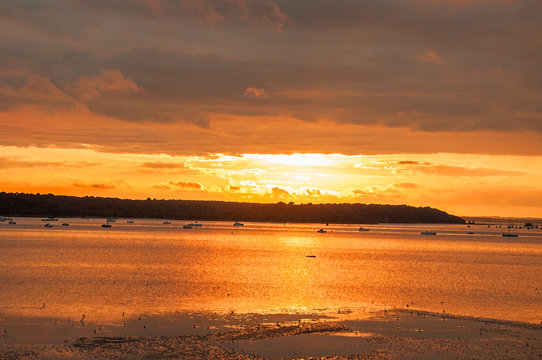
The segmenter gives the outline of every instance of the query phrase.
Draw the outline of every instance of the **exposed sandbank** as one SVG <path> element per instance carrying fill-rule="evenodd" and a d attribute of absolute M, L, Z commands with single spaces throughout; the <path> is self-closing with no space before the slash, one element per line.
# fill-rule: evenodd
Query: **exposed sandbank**
<path fill-rule="evenodd" d="M 0 359 L 158 359 L 165 358 L 188 359 L 443 359 L 538 359 L 542 357 L 542 325 L 495 321 L 457 316 L 447 316 L 405 309 L 373 313 L 370 317 L 359 319 L 347 312 L 333 316 L 324 316 L 316 314 L 290 314 L 274 315 L 252 314 L 181 314 L 159 317 L 140 316 L 127 318 L 125 324 L 100 325 L 92 323 L 72 322 L 48 319 L 7 319 L 3 324 L 6 330 L 0 343 Z M 31 329 L 42 333 L 42 337 L 32 333 Z"/>

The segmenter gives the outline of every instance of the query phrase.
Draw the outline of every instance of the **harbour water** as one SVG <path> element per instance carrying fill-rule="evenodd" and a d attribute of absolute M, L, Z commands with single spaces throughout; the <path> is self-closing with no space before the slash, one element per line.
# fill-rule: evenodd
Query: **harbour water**
<path fill-rule="evenodd" d="M 170 225 L 154 219 L 133 219 L 133 224 L 119 218 L 110 228 L 102 228 L 103 219 L 60 219 L 47 229 L 39 218 L 15 218 L 16 224 L 0 223 L 0 315 L 21 317 L 78 318 L 83 314 L 101 321 L 113 321 L 124 313 L 161 315 L 192 312 L 256 313 L 263 314 L 322 312 L 361 312 L 373 309 L 411 308 L 433 312 L 526 322 L 540 324 L 542 320 L 542 229 L 518 230 L 519 238 L 502 238 L 503 228 L 482 226 L 402 224 L 362 225 L 371 231 L 358 232 L 359 225 L 246 223 L 242 226 L 232 226 L 233 222 L 203 222 L 201 227 L 182 229 L 189 221 L 172 221 Z M 435 232 L 437 235 L 420 235 L 424 231 Z M 325 228 L 327 233 L 316 233 L 319 228 Z"/>

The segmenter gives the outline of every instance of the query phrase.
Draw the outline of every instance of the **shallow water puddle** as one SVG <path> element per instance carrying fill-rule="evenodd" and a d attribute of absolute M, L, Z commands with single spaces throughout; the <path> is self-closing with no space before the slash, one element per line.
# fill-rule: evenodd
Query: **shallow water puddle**
<path fill-rule="evenodd" d="M 269 359 L 278 359 L 288 357 L 316 357 L 344 355 L 363 353 L 369 350 L 368 345 L 364 339 L 366 337 L 372 336 L 373 334 L 357 332 L 339 332 L 337 333 L 313 334 L 305 334 L 293 336 L 284 336 L 264 339 L 262 340 L 241 340 L 234 343 L 226 344 L 221 345 L 234 348 L 237 352 L 259 355 Z"/>

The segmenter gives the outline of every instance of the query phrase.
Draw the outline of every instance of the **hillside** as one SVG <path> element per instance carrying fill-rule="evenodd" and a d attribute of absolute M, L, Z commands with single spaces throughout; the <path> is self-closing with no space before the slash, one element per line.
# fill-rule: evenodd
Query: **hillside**
<path fill-rule="evenodd" d="M 348 203 L 338 204 L 287 204 L 282 202 L 271 204 L 213 201 L 179 200 L 135 200 L 112 198 L 64 196 L 1 192 L 0 197 L 0 215 L 9 216 L 44 216 L 67 217 L 104 217 L 127 218 L 156 218 L 179 219 L 246 221 L 337 223 L 464 223 L 464 219 L 430 207 L 415 207 L 403 205 L 353 204 Z"/>

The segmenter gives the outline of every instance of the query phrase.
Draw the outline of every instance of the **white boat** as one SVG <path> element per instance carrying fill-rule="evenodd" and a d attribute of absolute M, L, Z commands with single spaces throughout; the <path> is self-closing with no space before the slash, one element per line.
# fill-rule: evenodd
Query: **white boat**
<path fill-rule="evenodd" d="M 320 229 L 316 232 L 321 233 L 327 233 L 327 231 L 323 229 Z"/>
<path fill-rule="evenodd" d="M 362 231 L 370 231 L 370 229 L 361 227 L 357 230 Z"/>
<path fill-rule="evenodd" d="M 244 224 L 242 223 L 240 223 L 236 221 L 233 225 L 234 226 L 244 226 Z"/>
<path fill-rule="evenodd" d="M 58 221 L 58 218 L 53 217 L 49 217 L 47 218 L 41 219 L 41 221 L 45 221 L 49 222 Z"/>

